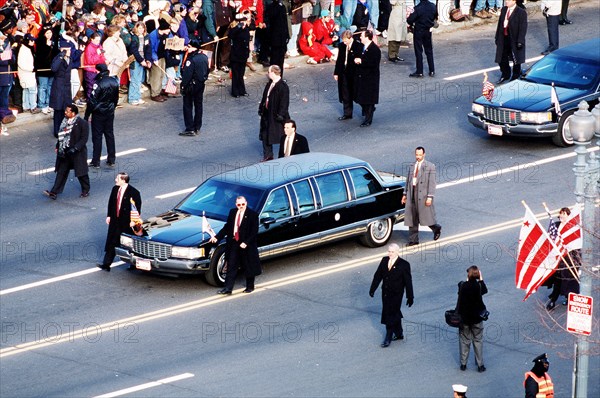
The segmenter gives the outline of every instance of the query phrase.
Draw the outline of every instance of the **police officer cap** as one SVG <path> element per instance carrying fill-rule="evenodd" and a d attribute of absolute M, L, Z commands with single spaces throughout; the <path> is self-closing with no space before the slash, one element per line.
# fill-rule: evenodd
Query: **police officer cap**
<path fill-rule="evenodd" d="M 459 384 L 454 384 L 453 386 L 452 384 L 453 391 L 459 393 L 466 393 L 468 388 L 469 387 Z"/>
<path fill-rule="evenodd" d="M 534 358 L 532 362 L 537 363 L 539 362 L 544 363 L 549 363 L 546 353 L 544 353 Z"/>
<path fill-rule="evenodd" d="M 196 39 L 191 39 L 188 44 L 192 47 L 198 49 L 200 48 L 201 44 L 200 40 Z"/>

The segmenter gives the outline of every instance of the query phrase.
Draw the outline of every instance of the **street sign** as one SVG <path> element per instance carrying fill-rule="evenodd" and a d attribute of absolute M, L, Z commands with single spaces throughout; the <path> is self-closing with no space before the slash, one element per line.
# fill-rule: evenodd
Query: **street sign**
<path fill-rule="evenodd" d="M 568 332 L 589 336 L 591 334 L 592 322 L 593 298 L 589 296 L 586 296 L 573 293 L 569 293 L 568 301 L 567 324 L 567 328 Z"/>

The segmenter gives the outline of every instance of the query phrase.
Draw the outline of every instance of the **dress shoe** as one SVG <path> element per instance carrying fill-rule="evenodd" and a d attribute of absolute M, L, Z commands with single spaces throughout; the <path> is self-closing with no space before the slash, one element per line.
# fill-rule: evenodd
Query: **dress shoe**
<path fill-rule="evenodd" d="M 497 82 L 496 84 L 498 85 L 510 80 L 509 78 L 505 77 L 501 77 Z"/>
<path fill-rule="evenodd" d="M 194 130 L 194 135 L 196 135 L 196 136 L 200 134 L 200 130 L 198 129 L 199 130 Z"/>
<path fill-rule="evenodd" d="M 165 100 L 162 96 L 158 95 L 159 96 L 151 96 L 151 100 L 157 102 L 165 102 Z"/>
<path fill-rule="evenodd" d="M 392 339 L 392 341 L 403 340 L 404 338 L 403 334 L 398 335 L 394 335 Z"/>
<path fill-rule="evenodd" d="M 108 162 L 107 160 L 106 165 L 108 167 L 113 168 L 115 167 L 115 163 L 113 162 Z"/>
<path fill-rule="evenodd" d="M 480 365 L 482 366 L 478 366 L 478 372 L 480 372 L 481 373 L 486 371 L 486 369 L 484 365 Z"/>
<path fill-rule="evenodd" d="M 271 157 L 264 157 L 261 161 L 261 162 L 265 162 L 268 161 L 273 160 L 273 159 L 272 155 Z"/>
<path fill-rule="evenodd" d="M 544 56 L 549 54 L 550 52 L 549 50 L 545 50 L 541 52 L 541 55 L 545 55 Z"/>
<path fill-rule="evenodd" d="M 252 71 L 256 71 L 256 67 L 254 66 L 252 62 L 246 62 L 246 66 Z"/>
<path fill-rule="evenodd" d="M 224 295 L 231 295 L 232 293 L 232 291 L 226 289 L 222 289 L 218 291 L 217 294 Z"/>
<path fill-rule="evenodd" d="M 422 73 L 418 73 L 414 72 L 414 73 L 409 74 L 409 77 L 416 78 L 422 78 L 424 75 Z"/>
<path fill-rule="evenodd" d="M 51 199 L 54 200 L 58 199 L 57 198 L 57 194 L 48 190 L 44 190 L 43 193 L 45 195 Z"/>
<path fill-rule="evenodd" d="M 441 226 L 437 226 L 436 230 L 434 231 L 434 235 L 433 240 L 436 241 L 440 238 L 441 232 Z"/>
<path fill-rule="evenodd" d="M 460 368 L 461 371 L 466 371 L 467 367 L 466 365 L 462 365 L 461 363 Z"/>
<path fill-rule="evenodd" d="M 546 309 L 549 311 L 553 310 L 555 307 L 555 301 L 549 301 L 546 305 Z"/>
<path fill-rule="evenodd" d="M 338 120 L 342 121 L 350 119 L 352 119 L 352 116 L 348 116 L 345 115 L 338 117 Z"/>
<path fill-rule="evenodd" d="M 360 127 L 369 127 L 371 124 L 371 122 L 364 122 L 360 124 Z"/>
<path fill-rule="evenodd" d="M 404 61 L 404 59 L 399 57 L 396 57 L 392 58 L 388 58 L 389 61 L 393 63 L 402 62 Z"/>
<path fill-rule="evenodd" d="M 101 166 L 97 163 L 90 163 L 89 166 L 90 167 L 97 169 L 101 168 L 99 167 Z"/>
<path fill-rule="evenodd" d="M 195 136 L 195 135 L 194 131 L 190 131 L 186 130 L 181 132 L 178 134 L 181 136 Z"/>
<path fill-rule="evenodd" d="M 419 244 L 419 242 L 410 242 L 406 245 L 409 246 L 414 246 Z"/>
<path fill-rule="evenodd" d="M 386 339 L 386 340 L 383 341 L 380 346 L 383 348 L 385 348 L 389 346 L 390 345 L 390 341 Z"/>
<path fill-rule="evenodd" d="M 110 272 L 110 265 L 106 265 L 99 263 L 101 264 L 97 264 L 97 268 L 98 267 L 103 270 L 107 272 Z"/>
<path fill-rule="evenodd" d="M 435 75 L 435 71 L 430 71 L 429 74 L 430 77 L 434 77 Z"/>
<path fill-rule="evenodd" d="M 242 292 L 245 293 L 251 293 L 255 290 L 253 289 L 251 289 L 247 288 Z"/>
<path fill-rule="evenodd" d="M 89 191 L 83 191 L 82 193 L 81 191 L 80 198 L 85 198 L 89 197 Z"/>

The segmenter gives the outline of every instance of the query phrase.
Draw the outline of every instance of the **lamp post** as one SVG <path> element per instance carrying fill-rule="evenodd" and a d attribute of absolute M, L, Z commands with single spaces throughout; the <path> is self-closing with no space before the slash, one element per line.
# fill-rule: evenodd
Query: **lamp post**
<path fill-rule="evenodd" d="M 594 239 L 593 232 L 597 229 L 596 208 L 600 202 L 600 164 L 598 156 L 592 152 L 588 160 L 586 147 L 590 144 L 594 133 L 600 145 L 600 105 L 596 106 L 592 113 L 588 111 L 589 104 L 582 100 L 579 104 L 579 110 L 575 112 L 570 121 L 570 129 L 576 145 L 575 151 L 577 155 L 573 170 L 576 178 L 575 194 L 577 202 L 583 205 L 581 217 L 582 239 L 582 259 L 580 281 L 580 294 L 591 297 L 592 289 L 592 280 L 591 275 L 594 258 Z M 575 398 L 587 398 L 589 364 L 589 343 L 586 335 L 578 335 L 575 345 Z"/>

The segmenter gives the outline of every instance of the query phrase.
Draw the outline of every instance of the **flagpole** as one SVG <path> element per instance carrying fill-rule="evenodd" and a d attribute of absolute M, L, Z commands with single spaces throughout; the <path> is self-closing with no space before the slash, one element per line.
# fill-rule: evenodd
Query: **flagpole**
<path fill-rule="evenodd" d="M 562 257 L 562 260 L 566 260 L 564 262 L 567 267 L 567 268 L 575 279 L 579 284 L 579 278 L 577 274 L 573 270 L 574 268 L 576 272 L 576 270 L 575 263 L 571 256 L 569 250 L 568 252 L 568 248 L 563 245 L 563 247 L 564 247 L 569 261 L 564 257 Z M 545 202 L 542 202 L 543 205 L 550 219 L 552 219 L 552 215 Z M 563 240 L 562 239 L 559 232 L 558 240 L 559 239 Z M 569 263 L 570 260 L 570 265 Z"/>

